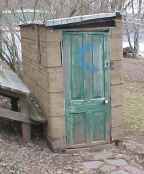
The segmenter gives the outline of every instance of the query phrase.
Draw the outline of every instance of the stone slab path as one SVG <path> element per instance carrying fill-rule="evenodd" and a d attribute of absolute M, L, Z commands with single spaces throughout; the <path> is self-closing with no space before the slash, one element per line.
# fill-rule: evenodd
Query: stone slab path
<path fill-rule="evenodd" d="M 123 144 L 122 146 L 118 147 L 111 145 L 105 146 L 107 147 L 100 151 L 91 151 L 93 150 L 87 151 L 80 151 L 80 152 L 76 154 L 72 154 L 73 156 L 73 167 L 70 173 L 91 174 L 144 174 L 144 167 L 143 169 L 144 163 L 144 153 L 143 145 L 133 141 L 129 141 L 129 142 Z M 61 174 L 65 174 L 64 170 Z M 75 170 L 76 168 L 77 172 Z"/>
<path fill-rule="evenodd" d="M 110 150 L 109 152 L 105 151 L 100 151 L 102 152 L 97 152 L 93 153 L 91 157 L 92 157 L 90 161 L 90 159 L 82 163 L 83 167 L 83 173 L 88 173 L 88 174 L 92 173 L 103 174 L 144 174 L 144 170 L 143 167 L 135 163 L 133 163 L 126 158 L 127 157 L 121 154 L 122 155 L 120 155 L 113 153 Z"/>

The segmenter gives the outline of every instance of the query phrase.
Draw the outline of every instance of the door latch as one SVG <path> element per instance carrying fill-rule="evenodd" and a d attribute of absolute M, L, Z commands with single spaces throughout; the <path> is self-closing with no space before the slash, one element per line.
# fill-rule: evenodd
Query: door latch
<path fill-rule="evenodd" d="M 109 102 L 109 101 L 105 99 L 103 100 L 104 104 L 108 104 Z"/>
<path fill-rule="evenodd" d="M 111 61 L 107 60 L 105 62 L 105 66 L 104 64 L 105 68 L 106 68 L 110 67 L 110 62 Z"/>
<path fill-rule="evenodd" d="M 108 100 L 103 101 L 106 103 L 104 104 L 108 104 Z"/>

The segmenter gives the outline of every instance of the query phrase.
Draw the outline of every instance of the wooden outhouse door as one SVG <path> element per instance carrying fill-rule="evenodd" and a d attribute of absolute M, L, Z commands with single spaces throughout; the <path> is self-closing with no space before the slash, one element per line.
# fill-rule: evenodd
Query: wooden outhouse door
<path fill-rule="evenodd" d="M 110 127 L 111 123 L 110 114 L 110 90 L 109 67 L 109 55 L 108 40 L 109 34 L 102 32 L 99 33 L 95 32 L 67 32 L 69 31 L 63 33 L 63 50 L 64 72 L 65 94 L 65 110 L 66 126 L 66 130 L 67 144 L 89 144 L 93 143 L 98 140 L 108 140 L 110 137 Z"/>

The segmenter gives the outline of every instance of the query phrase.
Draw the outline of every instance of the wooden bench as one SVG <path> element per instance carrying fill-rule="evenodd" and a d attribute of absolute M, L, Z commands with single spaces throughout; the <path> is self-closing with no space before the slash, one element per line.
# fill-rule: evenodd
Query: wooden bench
<path fill-rule="evenodd" d="M 24 142 L 29 142 L 31 138 L 31 124 L 41 124 L 46 122 L 46 120 L 43 116 L 39 108 L 36 107 L 31 101 L 24 99 L 20 101 L 21 110 L 20 112 L 16 112 L 8 109 L 0 108 L 0 117 L 3 118 L 4 118 L 17 121 L 22 123 L 22 134 Z"/>
<path fill-rule="evenodd" d="M 42 114 L 40 109 L 33 104 L 30 100 L 22 99 L 20 102 L 21 108 L 21 112 L 28 116 L 30 123 L 22 123 L 22 132 L 24 141 L 27 142 L 31 139 L 31 124 L 44 124 L 46 121 L 45 117 Z"/>
<path fill-rule="evenodd" d="M 11 111 L 10 109 L 6 109 L 0 108 L 0 117 L 21 122 L 22 124 L 22 130 L 23 138 L 25 142 L 29 141 L 31 137 L 31 124 L 40 124 L 45 122 L 46 121 L 41 112 L 39 108 L 38 108 L 31 102 L 29 98 L 30 94 L 30 90 L 28 88 L 24 83 L 19 77 L 16 73 L 9 69 L 5 69 L 1 71 L 0 72 L 0 95 L 2 95 L 11 99 Z M 19 108 L 18 106 L 20 106 L 20 110 Z"/>

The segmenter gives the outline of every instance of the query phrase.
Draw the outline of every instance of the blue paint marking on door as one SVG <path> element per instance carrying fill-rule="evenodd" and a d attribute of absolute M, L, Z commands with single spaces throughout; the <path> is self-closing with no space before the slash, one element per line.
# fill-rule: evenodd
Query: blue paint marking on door
<path fill-rule="evenodd" d="M 100 70 L 98 68 L 93 65 L 94 66 L 89 66 L 89 65 L 85 63 L 83 59 L 86 52 L 88 52 L 92 49 L 93 49 L 94 46 L 93 43 L 89 43 L 91 44 L 88 44 L 84 47 L 80 49 L 78 56 L 78 63 L 81 69 L 88 70 L 86 71 L 93 72 L 97 72 Z"/>

